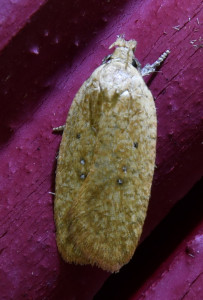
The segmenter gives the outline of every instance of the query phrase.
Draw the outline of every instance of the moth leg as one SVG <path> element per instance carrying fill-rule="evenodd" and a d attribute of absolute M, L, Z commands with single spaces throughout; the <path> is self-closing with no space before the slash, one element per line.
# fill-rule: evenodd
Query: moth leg
<path fill-rule="evenodd" d="M 105 56 L 102 61 L 102 64 L 104 64 L 108 63 L 111 59 L 112 55 L 110 55 L 112 54 Z"/>
<path fill-rule="evenodd" d="M 141 73 L 142 69 L 141 64 L 137 58 L 135 56 L 132 61 L 132 65 L 136 68 L 137 68 L 140 73 Z"/>
<path fill-rule="evenodd" d="M 170 52 L 170 50 L 166 50 L 154 63 L 150 65 L 151 64 L 146 64 L 141 70 L 141 75 L 144 76 L 148 75 L 156 71 L 156 70 L 166 58 Z"/>
<path fill-rule="evenodd" d="M 65 130 L 65 125 L 64 125 L 57 127 L 53 128 L 53 130 L 52 130 L 54 133 L 63 132 L 64 128 Z"/>

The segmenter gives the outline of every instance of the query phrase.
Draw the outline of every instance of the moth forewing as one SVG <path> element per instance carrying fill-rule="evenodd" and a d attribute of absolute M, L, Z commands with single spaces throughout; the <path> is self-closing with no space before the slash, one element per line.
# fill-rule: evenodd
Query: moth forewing
<path fill-rule="evenodd" d="M 118 270 L 131 259 L 139 241 L 147 211 L 155 164 L 157 124 L 155 104 L 153 98 L 142 77 L 140 70 L 133 66 L 134 56 L 133 52 L 136 45 L 135 40 L 127 41 L 120 37 L 113 45 L 117 47 L 111 56 L 100 67 L 95 70 L 88 80 L 84 82 L 74 99 L 68 115 L 61 143 L 57 167 L 55 207 L 55 220 L 57 232 L 57 242 L 59 250 L 64 260 L 81 264 L 90 264 L 98 266 L 105 270 L 113 272 Z"/>

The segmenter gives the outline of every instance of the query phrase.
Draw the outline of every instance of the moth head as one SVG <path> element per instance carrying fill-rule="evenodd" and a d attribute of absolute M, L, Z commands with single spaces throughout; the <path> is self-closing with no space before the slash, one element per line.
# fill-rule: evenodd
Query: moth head
<path fill-rule="evenodd" d="M 115 49 L 111 56 L 111 59 L 114 59 L 122 61 L 126 63 L 128 63 L 132 64 L 132 63 L 134 56 L 134 51 L 136 47 L 137 42 L 134 40 L 132 40 L 126 41 L 123 36 L 118 36 L 117 39 L 109 48 L 110 49 L 114 47 L 115 47 Z"/>
<path fill-rule="evenodd" d="M 125 40 L 123 35 L 119 35 L 117 38 L 117 40 L 108 48 L 110 49 L 117 46 L 118 47 L 128 48 L 128 49 L 133 51 L 134 53 L 137 43 L 135 40 L 131 40 L 127 41 Z"/>

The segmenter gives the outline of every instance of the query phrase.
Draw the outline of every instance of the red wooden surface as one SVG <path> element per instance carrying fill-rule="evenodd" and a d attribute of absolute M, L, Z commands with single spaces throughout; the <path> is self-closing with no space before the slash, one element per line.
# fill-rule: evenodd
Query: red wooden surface
<path fill-rule="evenodd" d="M 106 1 L 81 0 L 77 1 L 39 1 L 13 0 L 9 2 L 0 0 L 0 43 L 1 47 L 0 60 L 0 99 L 1 103 L 0 118 L 0 207 L 1 211 L 0 228 L 0 287 L 2 299 L 91 299 L 101 286 L 108 274 L 99 269 L 65 264 L 58 255 L 55 240 L 55 228 L 53 218 L 53 197 L 49 192 L 54 190 L 54 181 L 56 162 L 55 158 L 61 137 L 52 134 L 52 127 L 63 124 L 74 95 L 83 82 L 101 62 L 102 58 L 110 53 L 107 47 L 116 39 L 116 35 L 125 33 L 126 39 L 135 38 L 138 42 L 136 55 L 142 64 L 153 61 L 165 50 L 169 48 L 172 52 L 159 72 L 146 80 L 156 100 L 158 123 L 157 166 L 154 179 L 148 214 L 142 238 L 142 241 L 166 215 L 177 201 L 186 194 L 203 173 L 202 150 L 203 127 L 202 76 L 202 0 L 174 0 L 120 1 L 116 0 Z"/>
<path fill-rule="evenodd" d="M 161 299 L 174 300 L 180 299 L 189 300 L 196 300 L 203 299 L 203 287 L 202 283 L 203 265 L 203 220 L 202 216 L 203 208 L 203 179 L 197 183 L 189 193 L 180 201 L 175 206 L 168 215 L 157 227 L 151 234 L 140 246 L 137 250 L 131 262 L 127 265 L 117 274 L 111 275 L 94 298 L 94 300 L 152 300 L 163 300 Z"/>

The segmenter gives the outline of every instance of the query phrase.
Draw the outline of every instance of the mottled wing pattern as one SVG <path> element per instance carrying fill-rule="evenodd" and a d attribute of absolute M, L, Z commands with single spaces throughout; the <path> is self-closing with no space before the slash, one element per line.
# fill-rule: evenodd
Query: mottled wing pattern
<path fill-rule="evenodd" d="M 139 86 L 139 82 L 143 80 L 140 75 L 136 88 L 137 92 L 136 95 L 127 90 L 121 94 L 114 86 L 114 95 L 111 90 L 110 96 L 105 85 L 101 87 L 105 94 L 104 98 L 110 100 L 104 102 L 91 166 L 90 170 L 84 184 L 81 188 L 77 199 L 74 203 L 69 215 L 69 219 L 71 219 L 70 233 L 76 246 L 90 262 L 91 264 L 95 264 L 108 271 L 116 271 L 129 261 L 133 254 L 138 243 L 141 233 L 147 210 L 154 167 L 156 139 L 156 114 L 153 99 L 148 89 L 142 89 L 143 84 Z M 129 83 L 127 80 L 120 83 L 120 88 L 126 84 L 129 88 Z"/>
<path fill-rule="evenodd" d="M 131 57 L 124 46 L 116 49 L 111 60 L 102 65 L 94 71 L 90 78 L 84 83 L 73 101 L 67 120 L 60 148 L 57 169 L 56 182 L 55 219 L 57 231 L 57 242 L 59 250 L 65 260 L 71 262 L 96 265 L 111 272 L 117 271 L 130 260 L 138 243 L 146 215 L 154 169 L 156 141 L 156 114 L 154 102 L 151 94 L 137 69 L 132 66 L 132 53 Z M 136 45 L 131 41 L 129 45 Z"/>
<path fill-rule="evenodd" d="M 84 183 L 91 166 L 95 143 L 95 132 L 91 125 L 91 118 L 90 103 L 93 96 L 97 98 L 98 89 L 95 85 L 95 90 L 88 94 L 88 80 L 82 86 L 74 99 L 70 109 L 64 130 L 57 163 L 56 184 L 56 193 L 54 205 L 55 215 L 55 220 L 57 232 L 57 245 L 62 256 L 66 261 L 84 264 L 88 263 L 87 259 L 83 257 L 80 251 L 74 247 L 70 237 L 68 228 L 69 228 L 70 219 L 68 218 L 68 214 L 73 202 L 77 199 L 81 187 Z"/>

